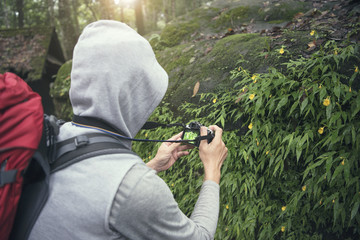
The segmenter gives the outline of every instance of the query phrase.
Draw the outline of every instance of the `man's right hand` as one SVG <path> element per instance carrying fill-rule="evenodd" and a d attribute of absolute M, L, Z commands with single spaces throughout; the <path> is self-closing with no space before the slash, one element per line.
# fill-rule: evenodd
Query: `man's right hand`
<path fill-rule="evenodd" d="M 199 155 L 202 162 L 203 162 L 205 174 L 204 180 L 210 180 L 214 181 L 219 184 L 220 180 L 221 172 L 221 167 L 228 154 L 228 150 L 223 141 L 222 140 L 222 134 L 223 130 L 215 125 L 209 126 L 209 128 L 214 132 L 215 136 L 211 143 L 207 143 L 207 140 L 201 140 L 199 147 Z M 200 132 L 201 136 L 207 136 L 207 127 L 201 127 Z"/>

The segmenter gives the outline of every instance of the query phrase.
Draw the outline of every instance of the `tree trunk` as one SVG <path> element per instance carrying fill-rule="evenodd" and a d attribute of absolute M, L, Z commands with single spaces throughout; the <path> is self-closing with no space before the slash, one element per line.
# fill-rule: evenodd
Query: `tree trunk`
<path fill-rule="evenodd" d="M 125 5 L 122 0 L 121 2 L 120 0 L 120 21 L 123 22 L 125 21 L 124 13 L 124 9 Z"/>
<path fill-rule="evenodd" d="M 49 0 L 47 1 L 48 7 L 48 14 L 51 27 L 54 27 L 55 25 L 55 20 L 54 5 L 54 0 Z"/>
<path fill-rule="evenodd" d="M 79 23 L 78 18 L 78 13 L 79 1 L 77 0 L 73 0 L 71 1 L 72 3 L 72 9 L 74 25 L 76 31 L 76 35 L 79 35 L 80 31 Z"/>
<path fill-rule="evenodd" d="M 10 28 L 9 13 L 9 8 L 7 6 L 6 0 L 1 1 L 3 2 L 3 6 L 1 7 L 3 7 L 4 17 L 4 23 L 6 28 Z"/>
<path fill-rule="evenodd" d="M 142 5 L 142 1 L 140 0 L 136 0 L 135 3 L 135 10 L 136 24 L 137 30 L 140 35 L 144 35 L 145 33 L 144 23 L 143 16 Z"/>
<path fill-rule="evenodd" d="M 72 58 L 73 49 L 76 43 L 78 37 L 76 33 L 72 19 L 71 13 L 70 4 L 69 0 L 58 0 L 59 6 L 59 19 L 62 32 L 62 40 L 64 48 L 65 56 L 67 60 Z"/>
<path fill-rule="evenodd" d="M 23 28 L 24 24 L 24 1 L 22 0 L 16 0 L 16 7 L 18 14 L 17 18 L 18 22 L 18 26 L 19 28 Z"/>
<path fill-rule="evenodd" d="M 166 24 L 167 23 L 170 21 L 169 16 L 168 0 L 163 0 L 163 10 Z"/>
<path fill-rule="evenodd" d="M 176 17 L 176 4 L 175 0 L 171 0 L 171 7 L 172 15 L 172 19 L 175 19 Z"/>
<path fill-rule="evenodd" d="M 114 7 L 114 5 L 113 7 L 114 1 L 112 0 L 100 0 L 100 9 L 101 19 L 113 19 L 114 15 L 114 10 L 113 12 Z"/>
<path fill-rule="evenodd" d="M 94 21 L 97 21 L 98 19 L 98 18 L 95 11 L 94 10 L 91 5 L 91 0 L 84 0 L 84 3 L 89 10 L 91 11 L 92 15 Z"/>

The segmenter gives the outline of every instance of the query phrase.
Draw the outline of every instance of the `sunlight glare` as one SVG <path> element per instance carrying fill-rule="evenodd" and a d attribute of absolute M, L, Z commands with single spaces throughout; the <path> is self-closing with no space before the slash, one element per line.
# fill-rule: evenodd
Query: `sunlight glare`
<path fill-rule="evenodd" d="M 120 4 L 118 3 L 127 4 L 131 4 L 136 0 L 114 0 L 115 4 Z"/>

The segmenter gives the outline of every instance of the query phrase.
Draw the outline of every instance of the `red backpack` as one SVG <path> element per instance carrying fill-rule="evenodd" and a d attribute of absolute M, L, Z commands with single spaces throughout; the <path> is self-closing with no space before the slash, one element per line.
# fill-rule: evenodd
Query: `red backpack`
<path fill-rule="evenodd" d="M 7 239 L 11 231 L 22 189 L 23 178 L 22 173 L 28 165 L 29 161 L 38 147 L 42 135 L 43 123 L 43 108 L 41 102 L 41 98 L 37 93 L 33 92 L 26 82 L 16 75 L 12 73 L 6 73 L 0 76 L 0 240 Z"/>
<path fill-rule="evenodd" d="M 79 136 L 60 142 L 56 141 L 59 130 L 64 121 L 56 119 L 56 117 L 44 114 L 40 96 L 31 90 L 27 83 L 13 73 L 0 74 L 0 240 L 23 240 L 28 238 L 36 221 L 48 199 L 50 174 L 60 170 L 70 165 L 88 158 L 94 156 L 112 153 L 134 153 L 126 147 L 122 141 L 108 134 L 100 133 L 87 134 Z"/>

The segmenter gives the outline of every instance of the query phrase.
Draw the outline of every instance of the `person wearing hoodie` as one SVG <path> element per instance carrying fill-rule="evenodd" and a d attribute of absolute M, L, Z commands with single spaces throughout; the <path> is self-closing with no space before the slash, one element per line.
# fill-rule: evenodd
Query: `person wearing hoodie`
<path fill-rule="evenodd" d="M 204 181 L 196 205 L 189 219 L 179 208 L 168 186 L 156 173 L 171 167 L 178 158 L 188 154 L 189 146 L 178 143 L 163 143 L 154 158 L 146 164 L 136 155 L 127 153 L 107 154 L 89 158 L 71 165 L 52 174 L 50 178 L 50 195 L 30 234 L 31 240 L 84 239 L 88 240 L 96 239 L 213 239 L 216 231 L 219 209 L 219 192 L 220 168 L 227 155 L 227 149 L 222 139 L 222 129 L 216 126 L 210 126 L 216 135 L 210 144 L 202 140 L 199 149 L 199 155 L 204 167 Z M 69 94 L 74 114 L 81 117 L 96 117 L 115 127 L 126 137 L 133 138 L 142 127 L 164 96 L 168 85 L 168 76 L 164 69 L 160 66 L 148 41 L 124 23 L 110 20 L 101 20 L 90 24 L 84 29 L 74 49 L 71 77 L 71 86 Z M 59 129 L 58 142 L 81 135 L 98 132 L 97 129 L 85 128 L 68 121 Z M 200 135 L 207 135 L 207 129 L 202 126 Z M 181 132 L 170 139 L 177 140 L 181 138 Z M 126 141 L 126 148 L 131 149 L 131 141 Z"/>

